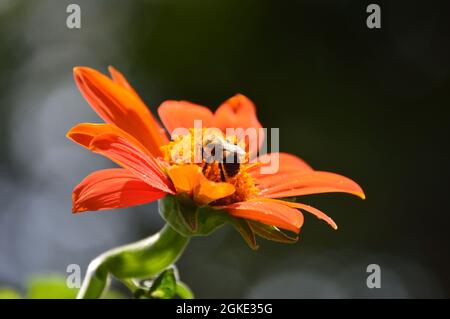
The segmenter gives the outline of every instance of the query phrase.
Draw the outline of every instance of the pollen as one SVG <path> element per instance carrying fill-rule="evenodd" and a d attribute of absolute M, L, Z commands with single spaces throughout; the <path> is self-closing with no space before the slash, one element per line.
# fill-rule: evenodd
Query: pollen
<path fill-rule="evenodd" d="M 241 171 L 235 176 L 227 181 L 228 183 L 232 184 L 235 188 L 235 192 L 231 195 L 218 201 L 220 205 L 226 205 L 238 202 L 246 201 L 256 197 L 259 191 L 252 176 L 245 171 L 241 169 Z"/>
<path fill-rule="evenodd" d="M 172 141 L 165 145 L 160 148 L 163 153 L 164 160 L 170 165 L 179 164 L 177 165 L 183 164 L 196 163 L 196 155 L 199 154 L 201 159 L 201 149 L 196 149 L 196 144 L 194 140 L 195 134 L 194 129 L 190 129 L 189 134 L 183 135 L 174 136 Z M 200 136 L 203 136 L 202 132 Z"/>

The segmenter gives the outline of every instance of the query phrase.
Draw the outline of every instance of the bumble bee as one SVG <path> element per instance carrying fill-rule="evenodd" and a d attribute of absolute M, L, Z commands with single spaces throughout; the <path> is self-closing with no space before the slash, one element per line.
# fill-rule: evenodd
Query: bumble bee
<path fill-rule="evenodd" d="M 210 137 L 206 137 L 202 146 L 202 150 L 204 155 L 206 153 L 205 163 L 202 170 L 204 174 L 207 168 L 210 164 L 215 162 L 218 163 L 220 175 L 222 181 L 226 181 L 227 178 L 231 178 L 237 175 L 239 171 L 243 156 L 245 156 L 245 151 L 241 147 L 226 140 L 221 137 L 217 136 L 212 136 Z"/>

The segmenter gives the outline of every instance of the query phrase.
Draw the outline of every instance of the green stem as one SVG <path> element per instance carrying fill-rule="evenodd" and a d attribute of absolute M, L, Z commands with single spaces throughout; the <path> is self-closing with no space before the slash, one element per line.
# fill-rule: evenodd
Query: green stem
<path fill-rule="evenodd" d="M 189 241 L 189 238 L 182 236 L 167 224 L 166 224 L 160 232 L 152 236 L 137 242 L 110 250 L 102 254 L 93 260 L 89 265 L 86 275 L 81 288 L 76 298 L 83 299 L 100 298 L 107 285 L 108 280 L 111 274 L 121 280 L 133 278 L 149 278 L 157 275 L 175 262 L 181 254 Z"/>

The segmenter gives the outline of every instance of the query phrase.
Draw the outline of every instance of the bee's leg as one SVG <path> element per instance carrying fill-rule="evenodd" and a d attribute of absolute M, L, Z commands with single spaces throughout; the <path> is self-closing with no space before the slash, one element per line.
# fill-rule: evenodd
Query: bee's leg
<path fill-rule="evenodd" d="M 223 163 L 219 163 L 219 168 L 221 177 L 221 181 L 224 182 L 226 181 L 225 171 L 223 165 Z"/>

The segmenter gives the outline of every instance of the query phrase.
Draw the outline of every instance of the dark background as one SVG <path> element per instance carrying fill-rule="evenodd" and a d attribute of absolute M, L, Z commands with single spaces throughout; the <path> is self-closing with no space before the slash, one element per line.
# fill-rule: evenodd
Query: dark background
<path fill-rule="evenodd" d="M 446 2 L 376 1 L 382 9 L 382 29 L 376 30 L 365 27 L 367 1 L 262 1 L 258 0 L 196 1 L 55 1 L 0 1 L 0 283 L 21 289 L 31 274 L 54 272 L 65 273 L 67 264 L 78 263 L 84 271 L 90 259 L 108 248 L 142 238 L 157 231 L 163 224 L 153 204 L 135 208 L 73 216 L 70 212 L 71 189 L 87 174 L 97 169 L 112 166 L 109 162 L 78 147 L 65 138 L 65 132 L 75 123 L 100 121 L 83 100 L 72 80 L 72 66 L 87 65 L 105 72 L 108 65 L 114 65 L 124 73 L 153 111 L 165 99 L 186 99 L 214 108 L 231 95 L 240 92 L 251 98 L 257 106 L 260 120 L 264 127 L 280 127 L 281 149 L 301 156 L 316 169 L 333 171 L 350 177 L 362 184 L 367 196 L 366 202 L 340 193 L 305 197 L 303 201 L 324 210 L 338 222 L 339 230 L 335 231 L 311 216 L 307 216 L 300 241 L 293 246 L 261 241 L 259 252 L 252 252 L 231 228 L 224 228 L 208 238 L 194 239 L 178 264 L 182 279 L 192 287 L 198 297 L 334 297 L 385 298 L 448 297 L 450 292 L 448 181 L 448 154 L 450 87 L 449 7 Z M 72 31 L 65 26 L 68 3 L 80 4 L 82 12 L 82 29 Z M 366 266 L 379 263 L 382 271 L 382 289 L 368 289 L 366 285 Z"/>

